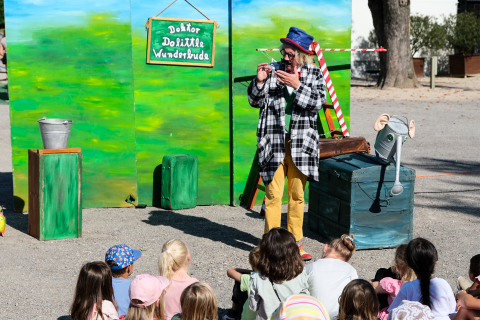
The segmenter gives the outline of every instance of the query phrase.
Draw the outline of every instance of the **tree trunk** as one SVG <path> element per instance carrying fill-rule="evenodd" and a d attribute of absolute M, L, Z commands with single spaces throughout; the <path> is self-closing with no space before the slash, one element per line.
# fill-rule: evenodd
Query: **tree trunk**
<path fill-rule="evenodd" d="M 410 44 L 410 34 L 409 30 L 410 20 L 410 0 L 368 0 L 368 4 L 371 12 L 375 31 L 380 46 L 385 48 L 388 52 L 379 52 L 380 62 L 380 75 L 377 83 L 377 87 L 382 88 L 388 87 L 409 88 L 414 88 L 420 86 L 416 77 L 414 70 Z"/>

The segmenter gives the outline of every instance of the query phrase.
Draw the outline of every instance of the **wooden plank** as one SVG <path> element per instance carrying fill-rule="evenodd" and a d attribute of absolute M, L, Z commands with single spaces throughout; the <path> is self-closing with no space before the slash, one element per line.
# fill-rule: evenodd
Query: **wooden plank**
<path fill-rule="evenodd" d="M 38 239 L 40 238 L 40 223 L 39 200 L 39 155 L 33 150 L 28 150 L 28 184 L 29 196 L 28 203 L 29 201 L 28 224 L 28 233 L 34 237 Z"/>
<path fill-rule="evenodd" d="M 257 176 L 254 182 L 254 187 L 251 193 L 247 206 L 248 209 L 252 209 L 256 199 L 258 192 L 258 186 L 261 182 L 262 180 L 259 174 L 257 172 Z"/>
<path fill-rule="evenodd" d="M 78 223 L 77 221 L 78 231 L 77 237 L 82 237 L 82 223 L 83 219 L 82 204 L 82 179 L 83 163 L 82 165 L 83 160 L 83 156 L 81 152 L 79 153 L 78 154 L 78 200 L 77 211 L 78 209 L 77 217 Z"/>
<path fill-rule="evenodd" d="M 81 152 L 81 148 L 67 148 L 63 149 L 28 149 L 40 154 L 53 154 L 72 153 L 79 153 Z"/>
<path fill-rule="evenodd" d="M 42 227 L 43 235 L 45 240 L 72 238 L 78 237 L 78 229 L 79 195 L 78 191 L 79 187 L 79 175 L 78 177 L 79 158 L 78 154 L 51 154 L 43 156 L 44 162 L 43 193 L 42 197 L 43 201 L 42 212 L 44 216 Z"/>

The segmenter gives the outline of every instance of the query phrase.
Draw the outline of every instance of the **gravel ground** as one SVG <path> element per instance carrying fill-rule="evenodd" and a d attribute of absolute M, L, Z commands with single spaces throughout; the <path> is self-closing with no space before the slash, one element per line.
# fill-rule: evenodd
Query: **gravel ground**
<path fill-rule="evenodd" d="M 157 262 L 162 244 L 170 238 L 179 238 L 187 243 L 193 258 L 190 270 L 193 276 L 211 284 L 216 292 L 221 314 L 230 307 L 232 281 L 226 277 L 226 270 L 231 267 L 248 267 L 248 251 L 258 242 L 263 230 L 263 219 L 258 216 L 258 206 L 251 210 L 240 207 L 218 206 L 201 206 L 191 210 L 170 211 L 149 207 L 145 209 L 123 208 L 89 209 L 83 210 L 83 238 L 41 242 L 27 234 L 28 214 L 12 213 L 12 178 L 8 106 L 0 104 L 0 203 L 7 207 L 6 214 L 8 222 L 5 238 L 0 238 L 0 307 L 2 319 L 70 319 L 67 315 L 80 265 L 88 261 L 103 260 L 105 252 L 112 244 L 126 243 L 144 253 L 135 264 L 134 275 L 142 273 L 158 273 Z M 418 176 L 480 170 L 478 135 L 480 131 L 477 114 L 480 95 L 480 82 L 478 78 L 461 79 L 437 78 L 437 89 L 400 90 L 396 89 L 379 91 L 368 87 L 366 81 L 353 81 L 352 86 L 352 109 L 351 132 L 353 136 L 364 136 L 373 144 L 375 137 L 372 125 L 380 113 L 402 114 L 417 121 L 417 136 L 405 144 L 402 156 L 403 164 L 416 170 Z M 449 176 L 418 178 L 415 187 L 414 235 L 429 238 L 436 246 L 440 257 L 435 274 L 445 279 L 454 287 L 458 275 L 466 275 L 470 257 L 478 252 L 468 237 L 479 225 L 480 172 Z M 394 249 L 358 251 L 350 262 L 357 270 L 360 277 L 368 279 L 373 277 L 377 268 L 388 266 L 393 257 Z M 319 258 L 326 240 L 310 232 L 305 225 L 305 245 L 314 258 Z"/>

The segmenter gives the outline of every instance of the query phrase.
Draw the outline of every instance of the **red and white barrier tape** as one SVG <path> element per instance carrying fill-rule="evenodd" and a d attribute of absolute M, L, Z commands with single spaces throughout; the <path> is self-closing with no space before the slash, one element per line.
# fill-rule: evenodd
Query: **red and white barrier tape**
<path fill-rule="evenodd" d="M 353 48 L 349 49 L 320 49 L 320 51 L 333 51 L 338 52 L 342 51 L 347 52 L 359 51 L 366 52 L 386 52 L 387 50 L 383 48 L 375 49 L 366 49 Z M 279 49 L 255 49 L 258 51 L 279 51 Z"/>
<path fill-rule="evenodd" d="M 313 51 L 312 48 L 313 47 L 320 65 L 326 84 L 335 111 L 337 116 L 338 121 L 342 131 L 343 136 L 349 136 L 349 134 L 347 126 L 341 110 L 339 102 L 337 98 L 333 84 L 328 71 L 326 63 L 324 59 L 322 51 L 318 42 L 314 41 L 310 47 L 310 50 Z"/>

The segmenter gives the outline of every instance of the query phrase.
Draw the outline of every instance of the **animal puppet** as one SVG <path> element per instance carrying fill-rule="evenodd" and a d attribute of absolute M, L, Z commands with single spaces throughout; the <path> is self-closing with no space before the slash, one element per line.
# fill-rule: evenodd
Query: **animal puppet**
<path fill-rule="evenodd" d="M 391 190 L 391 195 L 398 195 L 402 193 L 404 189 L 399 180 L 400 167 L 402 147 L 404 142 L 406 142 L 408 136 L 413 139 L 415 132 L 415 121 L 411 120 L 409 124 L 407 117 L 394 115 L 391 117 L 385 113 L 378 117 L 374 125 L 374 130 L 378 132 L 375 144 L 376 156 L 396 163 L 396 176 L 394 184 Z M 399 118 L 406 118 L 406 122 Z"/>

